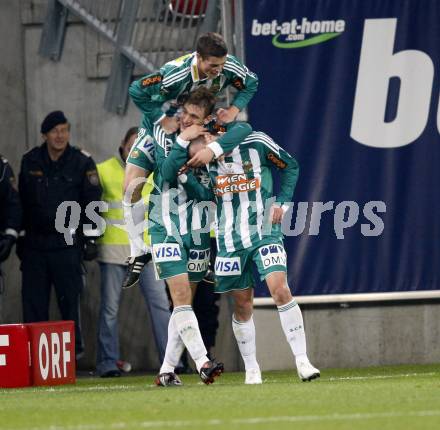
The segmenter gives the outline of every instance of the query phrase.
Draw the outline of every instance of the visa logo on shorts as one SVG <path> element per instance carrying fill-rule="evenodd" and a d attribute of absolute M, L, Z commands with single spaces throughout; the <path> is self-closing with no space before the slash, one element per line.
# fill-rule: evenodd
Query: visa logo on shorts
<path fill-rule="evenodd" d="M 157 263 L 173 261 L 181 261 L 181 253 L 180 248 L 178 244 L 168 244 L 153 244 L 153 252 L 154 262 Z"/>
<path fill-rule="evenodd" d="M 188 271 L 193 272 L 204 272 L 208 269 L 210 258 L 210 248 L 203 250 L 190 250 L 189 254 L 189 258 L 187 266 L 188 267 Z"/>
<path fill-rule="evenodd" d="M 241 263 L 239 257 L 228 258 L 222 257 L 217 257 L 215 263 L 215 274 L 221 276 L 233 276 L 241 274 Z"/>
<path fill-rule="evenodd" d="M 287 258 L 283 245 L 273 244 L 272 245 L 264 246 L 259 249 L 260 256 L 263 266 L 265 269 L 272 266 L 279 265 L 286 266 L 286 262 Z"/>

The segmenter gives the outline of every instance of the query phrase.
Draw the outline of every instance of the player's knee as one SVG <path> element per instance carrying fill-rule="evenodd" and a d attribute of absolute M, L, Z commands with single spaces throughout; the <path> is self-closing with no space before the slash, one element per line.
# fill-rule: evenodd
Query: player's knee
<path fill-rule="evenodd" d="M 292 299 L 292 295 L 290 291 L 287 286 L 283 285 L 278 286 L 272 290 L 272 296 L 277 306 L 281 306 L 291 301 Z"/>
<path fill-rule="evenodd" d="M 191 290 L 189 286 L 189 282 L 185 279 L 180 279 L 180 275 L 179 277 L 172 278 L 168 280 L 168 283 L 173 303 L 174 307 L 183 305 L 187 305 L 191 304 L 192 297 L 191 294 Z"/>
<path fill-rule="evenodd" d="M 252 299 L 248 297 L 244 296 L 242 297 L 238 296 L 235 296 L 234 301 L 234 314 L 236 318 L 237 319 L 241 321 L 245 321 L 247 320 L 251 317 L 253 308 Z"/>
<path fill-rule="evenodd" d="M 172 294 L 173 303 L 174 307 L 178 306 L 187 305 L 191 304 L 191 292 L 189 288 L 175 288 Z"/>

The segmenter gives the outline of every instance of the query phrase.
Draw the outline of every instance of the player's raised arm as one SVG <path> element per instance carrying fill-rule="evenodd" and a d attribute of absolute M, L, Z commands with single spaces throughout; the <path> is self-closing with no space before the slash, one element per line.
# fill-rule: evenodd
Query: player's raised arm
<path fill-rule="evenodd" d="M 252 132 L 252 128 L 250 124 L 246 122 L 233 122 L 226 124 L 225 129 L 225 133 L 218 136 L 215 141 L 211 142 L 207 147 L 211 149 L 214 153 L 216 160 L 225 153 L 232 151 L 236 147 Z"/>
<path fill-rule="evenodd" d="M 238 90 L 232 102 L 231 106 L 227 109 L 219 109 L 217 115 L 222 122 L 227 123 L 234 120 L 239 112 L 246 108 L 248 104 L 258 89 L 258 78 L 256 74 L 252 72 L 235 57 L 231 55 L 228 55 L 224 68 L 224 72 L 227 76 L 229 84 Z"/>
<path fill-rule="evenodd" d="M 188 142 L 179 137 L 177 137 L 175 145 L 167 136 L 162 128 L 158 123 L 154 127 L 154 134 L 155 148 L 157 168 L 164 181 L 169 182 L 175 182 L 177 178 L 178 172 L 182 166 L 186 163 L 188 157 L 187 152 L 187 148 Z"/>
<path fill-rule="evenodd" d="M 159 72 L 147 75 L 138 80 L 132 82 L 129 88 L 129 94 L 136 106 L 148 117 L 152 124 L 158 121 L 163 117 L 162 106 L 167 99 L 161 92 L 163 77 L 163 75 Z"/>
<path fill-rule="evenodd" d="M 252 131 L 252 127 L 247 122 L 234 122 L 227 124 L 224 128 L 225 133 L 221 134 L 208 144 L 206 148 L 198 152 L 189 160 L 188 165 L 190 167 L 201 167 L 229 152 L 239 145 Z"/>

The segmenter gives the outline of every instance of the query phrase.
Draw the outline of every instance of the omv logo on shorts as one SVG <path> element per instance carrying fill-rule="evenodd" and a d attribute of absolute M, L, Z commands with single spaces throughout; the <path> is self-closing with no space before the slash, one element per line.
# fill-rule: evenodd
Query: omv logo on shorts
<path fill-rule="evenodd" d="M 315 20 L 311 21 L 306 17 L 299 19 L 291 19 L 290 21 L 280 22 L 275 19 L 269 22 L 260 22 L 256 19 L 252 20 L 251 36 L 272 36 L 272 43 L 275 47 L 283 49 L 301 48 L 321 43 L 339 36 L 345 31 L 345 21 L 341 19 L 337 20 Z"/>
<path fill-rule="evenodd" d="M 233 276 L 241 274 L 241 263 L 239 257 L 228 258 L 224 257 L 217 257 L 215 263 L 215 274 L 219 276 Z"/>
<path fill-rule="evenodd" d="M 155 263 L 167 262 L 174 261 L 181 261 L 181 253 L 180 248 L 178 244 L 169 244 L 165 243 L 163 244 L 153 244 L 153 258 Z"/>
<path fill-rule="evenodd" d="M 286 266 L 286 254 L 283 246 L 276 244 L 272 244 L 270 245 L 261 247 L 259 250 L 260 256 L 263 266 L 265 269 L 272 266 L 279 265 Z"/>
<path fill-rule="evenodd" d="M 187 267 L 188 267 L 188 271 L 193 272 L 203 272 L 207 270 L 209 265 L 210 257 L 210 249 L 206 249 L 202 250 L 190 250 L 189 257 Z"/>

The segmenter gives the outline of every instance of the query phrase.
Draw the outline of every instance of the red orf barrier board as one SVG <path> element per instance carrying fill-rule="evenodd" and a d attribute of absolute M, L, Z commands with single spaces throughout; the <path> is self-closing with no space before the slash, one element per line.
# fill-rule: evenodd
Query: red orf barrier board
<path fill-rule="evenodd" d="M 33 385 L 57 385 L 75 383 L 76 378 L 75 369 L 75 346 L 74 325 L 73 321 L 61 321 L 57 322 L 47 322 L 27 324 L 30 342 L 32 377 L 32 381 Z"/>
<path fill-rule="evenodd" d="M 0 325 L 0 387 L 12 388 L 15 387 L 23 387 L 31 385 L 31 372 L 29 360 L 29 344 L 28 331 L 26 326 L 22 324 L 9 324 L 7 325 Z"/>

